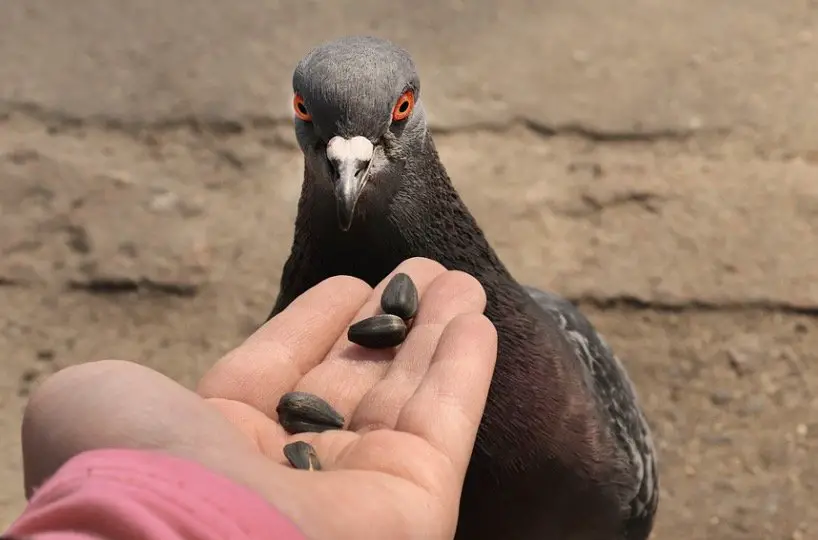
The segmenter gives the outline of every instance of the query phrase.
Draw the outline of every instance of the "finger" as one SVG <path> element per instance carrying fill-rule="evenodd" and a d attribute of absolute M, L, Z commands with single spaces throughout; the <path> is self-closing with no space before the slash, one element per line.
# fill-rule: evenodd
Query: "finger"
<path fill-rule="evenodd" d="M 274 417 L 275 409 L 282 394 L 292 390 L 300 379 L 323 360 L 340 336 L 344 336 L 352 319 L 370 295 L 372 289 L 362 281 L 348 276 L 336 276 L 325 280 L 305 292 L 284 310 L 265 324 L 241 345 L 223 357 L 202 379 L 197 392 L 204 397 L 220 398 L 242 402 L 261 411 L 269 417 Z"/>
<path fill-rule="evenodd" d="M 252 450 L 251 442 L 197 395 L 164 375 L 135 363 L 110 360 L 82 364 L 64 369 L 47 379 L 32 396 L 25 410 L 22 428 L 22 441 L 24 473 L 27 494 L 56 472 L 65 462 L 84 451 L 105 448 L 157 449 L 211 464 L 230 461 L 226 456 L 231 452 L 247 453 Z"/>
<path fill-rule="evenodd" d="M 465 474 L 485 405 L 497 355 L 497 334 L 493 324 L 483 315 L 470 313 L 455 318 L 444 330 L 430 367 L 415 393 L 406 404 L 400 415 L 396 426 L 396 430 L 414 434 L 426 440 L 450 459 L 456 473 L 462 479 Z"/>
<path fill-rule="evenodd" d="M 328 401 L 340 414 L 349 419 L 362 398 L 386 372 L 395 354 L 394 349 L 367 349 L 351 343 L 344 331 L 332 348 L 324 362 L 317 366 L 296 385 L 297 390 L 315 394 Z M 357 321 L 380 313 L 380 297 L 387 284 L 396 273 L 402 272 L 410 276 L 418 289 L 419 298 L 422 304 L 426 288 L 438 276 L 446 271 L 442 265 L 429 259 L 419 258 L 412 258 L 403 262 L 378 285 L 352 321 Z"/>
<path fill-rule="evenodd" d="M 482 314 L 486 304 L 485 292 L 480 284 L 474 277 L 460 271 L 449 271 L 438 276 L 427 289 L 410 333 L 383 377 L 363 398 L 350 423 L 350 429 L 360 432 L 394 428 L 401 410 L 416 390 L 428 369 L 445 327 L 458 315 L 469 313 Z"/>

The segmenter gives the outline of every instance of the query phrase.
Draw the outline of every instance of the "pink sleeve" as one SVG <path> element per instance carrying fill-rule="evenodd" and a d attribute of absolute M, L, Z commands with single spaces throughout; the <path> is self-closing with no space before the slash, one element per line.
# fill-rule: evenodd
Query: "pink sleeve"
<path fill-rule="evenodd" d="M 143 540 L 248 540 L 261 538 L 279 540 L 304 540 L 303 536 L 295 526 L 258 494 L 208 470 L 198 464 L 157 452 L 129 450 L 95 450 L 77 456 L 68 462 L 36 492 L 24 512 L 5 534 L 12 538 L 24 537 L 31 540 Z"/>

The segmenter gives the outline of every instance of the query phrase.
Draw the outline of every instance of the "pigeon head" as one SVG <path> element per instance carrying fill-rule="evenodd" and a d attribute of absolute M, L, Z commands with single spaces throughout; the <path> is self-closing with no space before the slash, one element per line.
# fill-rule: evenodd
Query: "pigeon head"
<path fill-rule="evenodd" d="M 356 36 L 342 38 L 325 43 L 312 50 L 298 63 L 293 76 L 293 107 L 296 135 L 305 159 L 305 169 L 311 180 L 331 189 L 336 200 L 339 228 L 345 232 L 351 227 L 357 206 L 370 191 L 379 195 L 394 191 L 407 160 L 425 141 L 427 127 L 425 113 L 420 100 L 420 81 L 412 59 L 406 51 L 391 42 L 379 38 Z"/>

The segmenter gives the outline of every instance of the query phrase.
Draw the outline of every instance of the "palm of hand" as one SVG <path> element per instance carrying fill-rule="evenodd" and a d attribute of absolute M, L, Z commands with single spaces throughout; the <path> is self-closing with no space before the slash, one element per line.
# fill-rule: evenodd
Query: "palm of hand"
<path fill-rule="evenodd" d="M 411 259 L 394 270 L 412 275 L 421 296 L 420 308 L 408 338 L 397 351 L 365 350 L 345 340 L 348 324 L 377 313 L 380 294 L 389 276 L 373 291 L 362 282 L 348 278 L 332 278 L 310 290 L 237 349 L 230 353 L 205 376 L 197 390 L 249 439 L 271 467 L 286 480 L 286 496 L 272 485 L 268 497 L 315 537 L 450 538 L 455 529 L 459 492 L 482 411 L 496 352 L 495 328 L 481 315 L 486 299 L 475 279 L 458 272 L 447 272 L 439 265 L 423 259 Z M 346 418 L 345 429 L 289 436 L 278 423 L 275 409 L 282 394 L 294 390 L 310 392 L 328 401 Z M 281 446 L 294 440 L 306 440 L 314 446 L 324 469 L 318 474 L 278 466 L 286 463 Z M 309 516 L 315 511 L 327 514 L 320 521 Z"/>

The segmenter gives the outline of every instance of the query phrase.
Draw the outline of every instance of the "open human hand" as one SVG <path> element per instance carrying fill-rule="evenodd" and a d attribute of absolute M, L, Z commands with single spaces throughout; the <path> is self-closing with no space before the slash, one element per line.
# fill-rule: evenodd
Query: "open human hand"
<path fill-rule="evenodd" d="M 194 460 L 257 491 L 293 520 L 309 538 L 452 538 L 455 529 L 460 492 L 492 376 L 497 346 L 495 329 L 482 314 L 487 299 L 476 279 L 425 259 L 411 259 L 398 266 L 374 291 L 360 280 L 342 276 L 328 279 L 303 294 L 206 373 L 195 393 L 156 372 L 133 363 L 117 361 L 94 362 L 62 370 L 44 383 L 31 399 L 24 418 L 23 441 L 26 488 L 30 492 L 73 456 L 88 449 L 112 447 L 156 449 Z M 378 312 L 380 292 L 397 271 L 410 275 L 418 288 L 421 305 L 407 339 L 397 350 L 364 350 L 346 339 L 348 325 Z M 295 390 L 310 392 L 326 400 L 346 418 L 345 429 L 289 436 L 278 423 L 275 409 L 282 394 Z M 283 445 L 294 440 L 308 441 L 315 447 L 323 470 L 314 472 L 291 469 L 282 453 Z"/>

